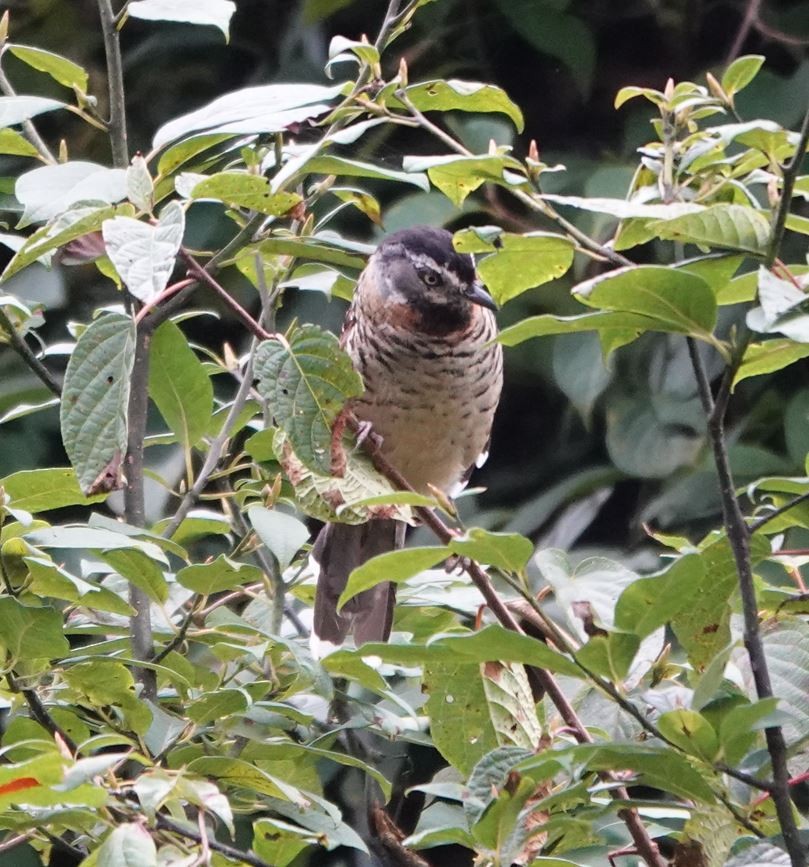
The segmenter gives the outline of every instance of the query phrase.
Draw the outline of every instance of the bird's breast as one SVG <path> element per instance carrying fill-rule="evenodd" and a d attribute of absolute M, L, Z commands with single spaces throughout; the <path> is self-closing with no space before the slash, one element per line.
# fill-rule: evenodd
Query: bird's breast
<path fill-rule="evenodd" d="M 382 450 L 386 457 L 417 490 L 428 491 L 428 483 L 450 492 L 485 450 L 502 384 L 502 355 L 500 346 L 491 342 L 497 333 L 494 318 L 489 312 L 478 308 L 465 329 L 440 336 L 412 330 L 390 321 L 372 324 L 360 314 L 346 348 L 364 379 L 365 393 L 351 404 L 359 419 L 370 422 L 374 431 L 382 437 Z"/>

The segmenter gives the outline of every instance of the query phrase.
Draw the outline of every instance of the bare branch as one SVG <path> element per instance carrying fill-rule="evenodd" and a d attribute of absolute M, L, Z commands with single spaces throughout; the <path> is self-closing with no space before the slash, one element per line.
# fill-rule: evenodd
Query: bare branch
<path fill-rule="evenodd" d="M 125 97 L 119 35 L 113 10 L 111 0 L 98 0 L 98 7 L 104 42 L 107 66 L 110 111 L 109 128 L 113 162 L 115 168 L 125 168 L 129 165 Z"/>
<path fill-rule="evenodd" d="M 50 391 L 57 396 L 61 396 L 61 386 L 46 367 L 37 357 L 20 334 L 16 330 L 4 309 L 0 306 L 0 330 L 8 335 L 10 345 Z"/>
<path fill-rule="evenodd" d="M 694 340 L 688 337 L 688 347 L 700 397 L 708 419 L 708 432 L 719 482 L 725 528 L 736 566 L 742 603 L 744 622 L 744 641 L 748 654 L 758 699 L 773 697 L 773 691 L 759 627 L 758 612 L 750 554 L 749 533 L 736 494 L 726 446 L 723 414 L 714 412 L 714 403 L 704 365 Z M 794 817 L 789 792 L 789 779 L 786 744 L 781 727 L 773 726 L 765 729 L 765 736 L 773 772 L 773 786 L 771 792 L 784 841 L 793 867 L 805 867 L 806 858 Z"/>

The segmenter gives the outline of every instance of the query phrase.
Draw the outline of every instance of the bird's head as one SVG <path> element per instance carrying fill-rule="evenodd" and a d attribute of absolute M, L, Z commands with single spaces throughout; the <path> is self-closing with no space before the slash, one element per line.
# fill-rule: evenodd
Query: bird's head
<path fill-rule="evenodd" d="M 381 294 L 393 303 L 404 304 L 420 314 L 425 322 L 456 320 L 461 323 L 468 322 L 476 304 L 496 311 L 496 304 L 476 275 L 471 255 L 458 253 L 453 246 L 451 233 L 443 229 L 423 226 L 403 230 L 392 234 L 383 241 L 374 255 L 377 279 L 381 282 Z"/>

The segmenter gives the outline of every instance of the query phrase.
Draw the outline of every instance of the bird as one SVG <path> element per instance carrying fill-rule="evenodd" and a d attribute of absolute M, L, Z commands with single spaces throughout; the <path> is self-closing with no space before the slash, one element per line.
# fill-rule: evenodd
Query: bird
<path fill-rule="evenodd" d="M 449 230 L 427 226 L 417 226 L 388 234 L 370 257 L 359 278 L 354 296 L 346 315 L 340 341 L 363 380 L 364 392 L 346 405 L 363 427 L 377 437 L 381 454 L 417 492 L 429 494 L 432 486 L 452 496 L 461 491 L 474 469 L 486 461 L 493 420 L 502 389 L 503 371 L 502 348 L 496 341 L 495 302 L 477 276 L 472 256 L 455 251 Z M 352 570 L 374 556 L 403 547 L 406 523 L 391 519 L 373 519 L 363 524 L 325 523 L 310 552 L 317 578 L 312 635 L 312 651 L 319 657 L 342 645 L 350 631 L 356 644 L 389 639 L 395 603 L 395 585 L 386 581 L 353 597 L 338 613 L 337 603 Z"/>

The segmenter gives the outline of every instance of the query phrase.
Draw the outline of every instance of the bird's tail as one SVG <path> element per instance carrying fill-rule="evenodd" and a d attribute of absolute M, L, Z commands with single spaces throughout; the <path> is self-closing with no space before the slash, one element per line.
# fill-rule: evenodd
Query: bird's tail
<path fill-rule="evenodd" d="M 353 570 L 374 556 L 402 547 L 404 540 L 405 523 L 384 518 L 359 525 L 351 525 L 335 523 L 326 524 L 317 537 L 311 555 L 319 569 L 314 612 L 313 637 L 320 646 L 325 642 L 339 646 L 351 630 L 358 645 L 368 641 L 386 641 L 391 630 L 395 600 L 395 586 L 389 582 L 384 582 L 355 596 L 338 613 L 337 602 Z"/>

